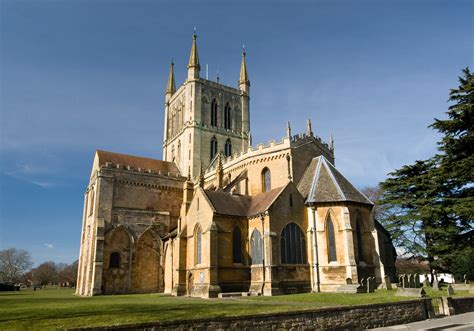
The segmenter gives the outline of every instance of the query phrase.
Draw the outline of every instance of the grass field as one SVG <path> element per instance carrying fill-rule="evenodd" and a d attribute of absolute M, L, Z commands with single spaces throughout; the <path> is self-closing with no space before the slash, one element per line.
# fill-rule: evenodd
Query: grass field
<path fill-rule="evenodd" d="M 47 288 L 42 290 L 33 291 L 29 289 L 25 289 L 19 292 L 0 292 L 0 330 L 23 330 L 27 329 L 42 330 L 77 327 L 115 325 L 146 322 L 189 319 L 222 316 L 230 316 L 312 309 L 322 307 L 390 302 L 406 300 L 411 298 L 395 296 L 395 291 L 379 291 L 369 294 L 310 293 L 270 297 L 255 297 L 216 299 L 208 299 L 173 297 L 157 294 L 125 295 L 86 297 L 75 297 L 72 289 Z M 467 293 L 458 292 L 457 295 L 466 295 Z M 445 291 L 438 292 L 445 295 Z"/>

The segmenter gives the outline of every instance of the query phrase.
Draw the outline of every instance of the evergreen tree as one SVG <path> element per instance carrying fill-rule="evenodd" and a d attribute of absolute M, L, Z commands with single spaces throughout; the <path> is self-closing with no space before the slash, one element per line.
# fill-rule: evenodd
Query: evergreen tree
<path fill-rule="evenodd" d="M 440 153 L 425 161 L 417 161 L 412 165 L 408 165 L 389 174 L 390 178 L 380 184 L 385 193 L 381 203 L 388 205 L 392 213 L 388 219 L 395 242 L 409 253 L 416 255 L 420 254 L 426 256 L 432 268 L 448 271 L 456 264 L 459 256 L 469 254 L 473 236 L 474 178 L 474 136 L 473 131 L 474 77 L 467 68 L 463 70 L 464 76 L 459 78 L 460 86 L 450 92 L 450 101 L 456 103 L 449 107 L 447 120 L 435 119 L 435 123 L 430 126 L 441 132 L 443 137 L 439 144 Z"/>

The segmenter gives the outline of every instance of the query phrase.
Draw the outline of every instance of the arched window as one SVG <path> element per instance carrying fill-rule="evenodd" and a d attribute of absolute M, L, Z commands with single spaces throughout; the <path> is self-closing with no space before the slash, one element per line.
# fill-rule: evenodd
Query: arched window
<path fill-rule="evenodd" d="M 261 174 L 262 186 L 262 192 L 267 192 L 271 190 L 271 175 L 270 170 L 266 167 L 262 170 Z"/>
<path fill-rule="evenodd" d="M 202 258 L 202 254 L 201 250 L 202 246 L 202 234 L 201 227 L 198 225 L 195 231 L 194 239 L 195 241 L 195 265 L 201 264 Z"/>
<path fill-rule="evenodd" d="M 215 98 L 214 98 L 211 103 L 211 126 L 217 127 L 217 102 Z"/>
<path fill-rule="evenodd" d="M 94 206 L 94 188 L 92 187 L 89 194 L 90 199 L 89 202 L 89 216 L 93 214 Z"/>
<path fill-rule="evenodd" d="M 230 139 L 227 139 L 225 143 L 225 146 L 224 151 L 226 157 L 227 155 L 227 157 L 231 156 L 232 152 L 232 145 Z"/>
<path fill-rule="evenodd" d="M 110 268 L 120 268 L 120 253 L 118 252 L 113 252 L 110 254 L 109 267 Z"/>
<path fill-rule="evenodd" d="M 233 251 L 233 263 L 242 263 L 242 237 L 240 227 L 236 226 L 233 231 L 232 235 Z"/>
<path fill-rule="evenodd" d="M 306 263 L 306 243 L 303 231 L 300 228 L 296 223 L 289 223 L 283 230 L 281 236 L 281 260 L 282 264 L 302 264 Z"/>
<path fill-rule="evenodd" d="M 218 144 L 217 140 L 215 136 L 212 137 L 210 144 L 210 159 L 212 160 L 217 153 Z"/>
<path fill-rule="evenodd" d="M 363 241 L 363 237 L 360 224 L 361 222 L 360 216 L 358 215 L 356 219 L 356 239 L 357 243 L 356 260 L 357 264 L 360 261 L 364 261 Z"/>
<path fill-rule="evenodd" d="M 231 111 L 229 103 L 226 103 L 224 111 L 224 128 L 230 130 L 231 128 Z"/>
<path fill-rule="evenodd" d="M 260 232 L 256 229 L 253 230 L 250 241 L 250 246 L 251 264 L 262 264 L 263 262 L 263 243 L 262 238 Z"/>
<path fill-rule="evenodd" d="M 330 216 L 328 216 L 327 223 L 327 229 L 326 233 L 328 258 L 328 262 L 337 261 L 336 244 L 335 238 L 335 234 L 333 222 Z"/>

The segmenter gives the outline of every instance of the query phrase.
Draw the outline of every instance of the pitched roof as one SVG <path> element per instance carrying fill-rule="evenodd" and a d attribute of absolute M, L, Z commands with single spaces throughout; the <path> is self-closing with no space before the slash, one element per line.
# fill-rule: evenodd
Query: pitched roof
<path fill-rule="evenodd" d="M 374 205 L 367 197 L 353 186 L 324 156 L 318 156 L 313 159 L 303 175 L 297 187 L 300 192 L 306 200 L 307 203 L 328 202 L 339 202 L 348 201 L 371 205 Z"/>
<path fill-rule="evenodd" d="M 106 151 L 98 150 L 97 149 L 96 154 L 98 158 L 98 163 L 99 167 L 106 164 L 106 163 L 119 164 L 136 168 L 149 169 L 153 170 L 156 172 L 168 173 L 169 172 L 174 174 L 179 173 L 179 170 L 174 162 L 170 162 L 148 158 L 129 155 L 110 152 Z"/>
<path fill-rule="evenodd" d="M 221 190 L 216 191 L 210 190 L 203 190 L 217 213 L 223 215 L 241 216 L 244 217 L 252 216 L 267 211 L 286 186 L 273 189 L 267 192 L 252 196 L 245 196 L 232 194 Z"/>

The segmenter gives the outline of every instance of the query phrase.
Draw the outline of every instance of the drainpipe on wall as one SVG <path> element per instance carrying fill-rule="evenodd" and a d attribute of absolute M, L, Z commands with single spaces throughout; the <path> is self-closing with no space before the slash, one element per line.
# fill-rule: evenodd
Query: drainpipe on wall
<path fill-rule="evenodd" d="M 315 292 L 315 288 L 316 288 L 316 292 L 320 292 L 320 284 L 319 263 L 318 251 L 317 242 L 317 235 L 316 220 L 316 216 L 315 209 L 314 205 L 311 205 L 312 214 L 313 222 L 313 255 L 314 259 L 313 264 L 313 274 L 315 275 L 315 279 L 313 276 L 313 281 L 314 279 L 316 284 L 313 284 L 313 292 Z"/>

